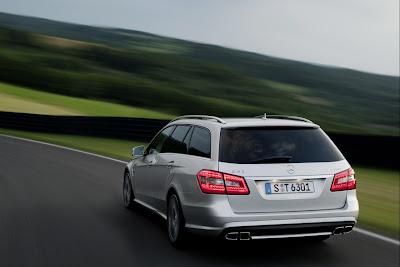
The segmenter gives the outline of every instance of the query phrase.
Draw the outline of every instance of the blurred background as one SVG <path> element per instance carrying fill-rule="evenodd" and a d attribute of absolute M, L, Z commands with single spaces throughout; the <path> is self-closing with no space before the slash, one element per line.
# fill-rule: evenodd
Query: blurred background
<path fill-rule="evenodd" d="M 147 142 L 158 129 L 170 119 L 183 114 L 205 114 L 219 116 L 254 116 L 262 114 L 285 114 L 305 117 L 317 123 L 332 136 L 341 136 L 339 147 L 347 157 L 354 149 L 373 161 L 357 161 L 356 171 L 361 208 L 360 225 L 388 235 L 399 237 L 399 174 L 397 160 L 399 138 L 399 58 L 398 1 L 374 4 L 370 1 L 335 1 L 336 6 L 309 1 L 287 1 L 284 5 L 277 1 L 248 1 L 244 4 L 237 1 L 205 1 L 201 5 L 193 1 L 148 1 L 149 4 L 121 1 L 112 4 L 101 1 L 80 4 L 74 1 L 5 1 L 0 7 L 0 35 L 0 133 L 25 137 L 69 146 L 127 160 L 133 146 Z M 115 132 L 115 119 L 98 121 L 91 126 L 92 118 L 76 124 L 69 116 L 133 118 L 156 119 L 141 124 L 146 131 L 141 135 L 129 132 L 123 136 L 107 135 L 92 137 L 86 125 L 104 133 Z M 134 128 L 138 121 L 118 120 L 120 129 Z M 30 117 L 25 114 L 49 115 L 54 117 Z M 53 127 L 60 120 L 64 126 Z M 374 145 L 377 150 L 368 150 L 369 145 Z"/>

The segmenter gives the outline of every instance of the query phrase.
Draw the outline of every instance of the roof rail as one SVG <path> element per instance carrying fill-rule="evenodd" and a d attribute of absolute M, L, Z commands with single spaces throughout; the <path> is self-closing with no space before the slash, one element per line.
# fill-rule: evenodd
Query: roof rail
<path fill-rule="evenodd" d="M 185 115 L 176 118 L 170 121 L 170 123 L 181 119 L 202 119 L 200 120 L 207 119 L 211 119 L 215 120 L 220 123 L 225 124 L 227 123 L 219 117 L 203 115 Z"/>
<path fill-rule="evenodd" d="M 314 123 L 312 121 L 305 118 L 295 116 L 281 115 L 266 115 L 266 112 L 265 114 L 254 117 L 256 118 L 260 118 L 265 119 L 270 118 L 281 119 L 285 119 L 296 120 L 310 123 Z"/>

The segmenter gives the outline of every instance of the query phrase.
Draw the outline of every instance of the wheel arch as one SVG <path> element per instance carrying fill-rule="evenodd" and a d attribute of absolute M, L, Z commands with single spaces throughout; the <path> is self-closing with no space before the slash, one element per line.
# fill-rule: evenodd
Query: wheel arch
<path fill-rule="evenodd" d="M 179 202 L 180 200 L 180 198 L 178 193 L 175 187 L 174 186 L 170 186 L 170 187 L 167 192 L 166 199 L 167 207 L 168 205 L 169 199 L 171 195 L 175 193 L 177 195 Z"/>
<path fill-rule="evenodd" d="M 172 185 L 171 185 L 167 192 L 166 199 L 166 209 L 168 213 L 168 207 L 169 199 L 172 194 L 175 194 L 177 197 L 179 202 L 179 206 L 181 211 L 184 222 L 186 222 L 185 216 L 182 205 L 181 199 L 179 195 L 178 190 Z"/>

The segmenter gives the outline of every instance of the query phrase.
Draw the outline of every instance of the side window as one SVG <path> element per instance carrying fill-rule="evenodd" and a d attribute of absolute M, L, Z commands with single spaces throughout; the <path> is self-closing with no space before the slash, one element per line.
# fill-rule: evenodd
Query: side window
<path fill-rule="evenodd" d="M 192 133 L 195 127 L 193 125 L 187 134 L 184 140 L 183 139 L 183 143 L 185 146 L 186 151 L 188 151 L 189 145 L 189 143 L 191 139 Z"/>
<path fill-rule="evenodd" d="M 162 153 L 172 152 L 174 153 L 187 154 L 187 148 L 183 142 L 184 139 L 188 132 L 191 126 L 187 125 L 180 125 L 175 127 L 175 129 L 171 135 L 167 140 L 161 150 Z"/>
<path fill-rule="evenodd" d="M 146 150 L 146 154 L 151 154 L 160 153 L 165 143 L 175 126 L 170 126 L 159 133 Z"/>
<path fill-rule="evenodd" d="M 192 155 L 211 158 L 211 135 L 209 130 L 203 128 L 197 127 L 195 127 L 193 131 L 189 147 L 189 154 Z"/>

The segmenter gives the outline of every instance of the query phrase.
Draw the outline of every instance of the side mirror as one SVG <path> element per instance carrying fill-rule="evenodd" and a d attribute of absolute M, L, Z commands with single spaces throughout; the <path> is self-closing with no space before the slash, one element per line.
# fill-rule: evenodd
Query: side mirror
<path fill-rule="evenodd" d="M 145 147 L 142 145 L 143 146 L 134 147 L 132 150 L 132 156 L 135 157 L 143 156 Z"/>

